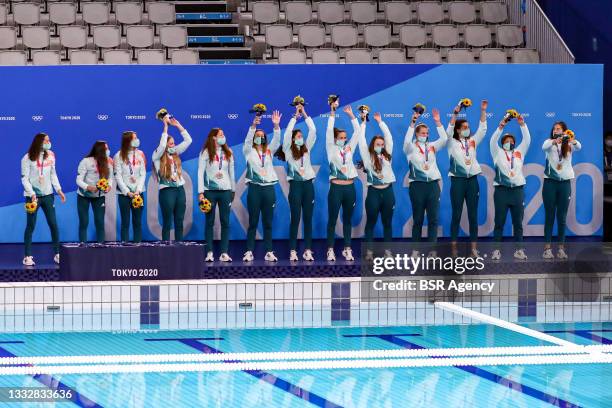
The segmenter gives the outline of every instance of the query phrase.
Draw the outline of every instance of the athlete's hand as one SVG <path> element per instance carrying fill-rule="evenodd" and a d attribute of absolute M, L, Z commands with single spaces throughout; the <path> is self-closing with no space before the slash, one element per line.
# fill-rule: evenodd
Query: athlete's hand
<path fill-rule="evenodd" d="M 62 193 L 64 192 L 60 190 L 57 192 L 60 197 L 62 203 L 65 203 L 66 202 L 66 198 L 64 193 Z"/>

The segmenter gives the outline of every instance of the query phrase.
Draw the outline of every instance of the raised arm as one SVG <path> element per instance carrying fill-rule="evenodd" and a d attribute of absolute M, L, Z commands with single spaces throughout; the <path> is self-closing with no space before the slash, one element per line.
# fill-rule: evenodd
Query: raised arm
<path fill-rule="evenodd" d="M 361 128 L 358 121 L 353 113 L 350 105 L 348 105 L 342 110 L 348 115 L 351 120 L 351 122 L 353 129 L 353 133 L 348 143 L 351 150 L 355 150 L 359 142 L 359 133 L 361 132 Z M 362 123 L 365 129 L 365 118 Z"/>
<path fill-rule="evenodd" d="M 412 153 L 414 146 L 412 141 L 413 141 L 415 129 L 416 122 L 420 115 L 418 112 L 414 112 L 412 115 L 411 121 L 408 129 L 405 135 L 403 146 L 403 150 L 406 155 L 410 155 Z"/>
<path fill-rule="evenodd" d="M 440 113 L 437 108 L 432 109 L 432 114 L 436 127 L 437 132 L 439 137 L 436 141 L 429 143 L 434 149 L 435 153 L 445 147 L 447 142 L 448 136 L 441 122 Z"/>
<path fill-rule="evenodd" d="M 581 143 L 577 140 L 575 138 L 572 144 L 572 147 L 573 151 L 580 151 L 581 149 Z"/>
<path fill-rule="evenodd" d="M 326 132 L 326 148 L 333 147 L 335 143 L 334 142 L 334 132 L 335 118 L 335 114 L 332 110 L 332 112 L 328 118 L 328 120 Z"/>
<path fill-rule="evenodd" d="M 458 104 L 454 107 L 449 124 L 447 126 L 446 131 L 448 138 L 452 137 L 453 135 L 453 131 L 454 127 L 457 117 L 460 112 L 461 108 L 461 104 Z"/>
<path fill-rule="evenodd" d="M 366 129 L 365 122 L 362 122 L 361 129 L 358 133 L 357 137 L 358 141 L 358 147 L 365 169 L 371 169 L 372 167 L 371 158 L 368 147 L 366 139 Z"/>
<path fill-rule="evenodd" d="M 170 123 L 178 129 L 180 133 L 183 138 L 182 142 L 176 146 L 176 153 L 180 155 L 191 145 L 192 139 L 190 135 L 184 127 L 174 118 L 170 120 Z"/>
<path fill-rule="evenodd" d="M 488 100 L 482 100 L 481 105 L 481 111 L 479 125 L 477 130 L 473 137 L 476 144 L 477 145 L 482 142 L 486 134 L 487 129 L 486 110 L 488 106 Z"/>
<path fill-rule="evenodd" d="M 273 133 L 273 137 L 271 141 L 268 145 L 269 150 L 273 153 L 277 150 L 280 145 L 281 141 L 281 135 L 280 122 L 282 115 L 280 112 L 275 110 L 272 115 L 272 121 L 274 126 Z"/>
<path fill-rule="evenodd" d="M 382 119 L 380 113 L 377 113 L 373 115 L 376 121 L 377 121 L 382 132 L 385 143 L 385 149 L 386 149 L 388 153 L 392 154 L 394 145 L 393 139 L 390 130 L 386 124 Z"/>
<path fill-rule="evenodd" d="M 153 153 L 152 157 L 153 161 L 160 160 L 164 153 L 166 149 L 168 136 L 168 124 L 169 120 L 166 116 L 163 121 L 164 128 L 161 137 L 160 142 L 157 148 Z"/>
<path fill-rule="evenodd" d="M 522 140 L 517 149 L 521 154 L 524 160 L 525 155 L 526 155 L 531 143 L 531 138 L 529 130 L 521 114 L 518 119 L 518 123 L 519 123 L 522 136 Z"/>
<path fill-rule="evenodd" d="M 255 116 L 251 125 L 250 126 L 246 136 L 245 141 L 243 145 L 243 154 L 247 159 L 249 154 L 252 150 L 253 140 L 257 127 L 261 122 L 261 117 Z"/>
<path fill-rule="evenodd" d="M 503 119 L 499 124 L 497 128 L 495 130 L 490 139 L 490 151 L 491 155 L 494 161 L 500 149 L 498 142 L 506 123 Z"/>
<path fill-rule="evenodd" d="M 309 151 L 312 149 L 316 141 L 316 128 L 314 122 L 311 117 L 308 116 L 305 110 L 303 110 L 303 113 L 305 117 L 305 122 L 308 128 L 308 133 L 306 141 L 306 145 Z"/>
<path fill-rule="evenodd" d="M 290 120 L 284 133 L 283 140 L 283 151 L 287 152 L 290 148 L 292 143 L 292 133 L 296 123 L 296 116 L 293 116 Z"/>

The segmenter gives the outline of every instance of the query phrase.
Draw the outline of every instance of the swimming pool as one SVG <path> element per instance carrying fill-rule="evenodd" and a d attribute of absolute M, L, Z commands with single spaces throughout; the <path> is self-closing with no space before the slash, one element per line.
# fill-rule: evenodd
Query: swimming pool
<path fill-rule="evenodd" d="M 0 375 L 0 387 L 69 387 L 76 393 L 73 402 L 60 402 L 54 406 L 152 407 L 365 407 L 546 407 L 555 406 L 600 407 L 612 406 L 612 364 L 563 364 L 554 365 L 463 366 L 406 368 L 339 369 L 218 371 L 208 372 L 171 372 L 23 375 Z M 507 329 L 485 324 L 418 326 L 227 330 L 181 330 L 177 331 L 6 333 L 0 334 L 0 352 L 2 356 L 36 356 L 139 355 L 205 353 L 377 350 L 468 347 L 473 348 L 549 345 L 543 341 Z M 559 323 L 555 324 L 532 324 L 526 326 L 581 345 L 612 344 L 612 323 Z M 19 406 L 52 406 L 39 403 L 23 404 Z"/>

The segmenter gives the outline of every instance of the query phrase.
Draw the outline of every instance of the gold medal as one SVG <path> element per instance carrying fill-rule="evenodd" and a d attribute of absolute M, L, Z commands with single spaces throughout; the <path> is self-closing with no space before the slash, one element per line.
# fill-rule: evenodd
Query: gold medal
<path fill-rule="evenodd" d="M 428 169 L 429 171 L 429 165 L 426 163 L 424 163 L 423 166 L 423 170 L 427 171 Z"/>
<path fill-rule="evenodd" d="M 299 170 L 300 175 L 302 175 L 302 177 L 305 173 L 305 171 L 303 167 L 302 166 Z"/>
<path fill-rule="evenodd" d="M 561 170 L 562 168 L 562 164 L 560 163 L 558 163 L 556 168 L 558 169 L 556 170 Z"/>
<path fill-rule="evenodd" d="M 174 182 L 178 181 L 177 180 L 177 176 L 176 175 L 172 175 L 171 177 L 171 181 Z"/>
<path fill-rule="evenodd" d="M 347 172 L 347 168 L 346 166 L 342 166 L 344 167 L 340 167 L 342 168 L 340 169 L 342 173 L 346 173 Z"/>
<path fill-rule="evenodd" d="M 465 164 L 468 166 L 472 165 L 471 164 L 471 159 L 467 159 L 466 157 L 465 162 Z"/>
<path fill-rule="evenodd" d="M 264 177 L 266 176 L 267 172 L 265 169 L 262 169 L 260 173 L 261 176 Z"/>
<path fill-rule="evenodd" d="M 136 182 L 136 178 L 132 176 L 129 178 L 130 183 L 135 184 Z"/>
<path fill-rule="evenodd" d="M 223 178 L 223 173 L 221 172 L 217 172 L 216 174 L 216 178 L 220 180 Z"/>
<path fill-rule="evenodd" d="M 514 171 L 510 171 L 509 175 L 510 173 L 510 177 L 514 177 L 515 175 Z"/>
<path fill-rule="evenodd" d="M 39 179 L 39 184 L 40 186 L 44 186 L 45 182 L 45 180 L 43 176 L 40 176 Z"/>

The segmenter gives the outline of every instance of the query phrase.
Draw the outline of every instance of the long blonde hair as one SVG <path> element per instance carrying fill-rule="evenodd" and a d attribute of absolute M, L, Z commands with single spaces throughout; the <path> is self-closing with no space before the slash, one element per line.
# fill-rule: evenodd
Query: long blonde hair
<path fill-rule="evenodd" d="M 168 158 L 170 155 L 166 150 L 160 159 L 160 166 L 159 173 L 161 178 L 166 180 L 170 180 L 172 175 L 171 162 Z M 175 152 L 172 157 L 177 170 L 178 177 L 180 178 L 182 174 L 182 169 L 180 156 Z M 174 141 L 174 139 L 170 136 L 168 136 L 167 142 Z"/>

